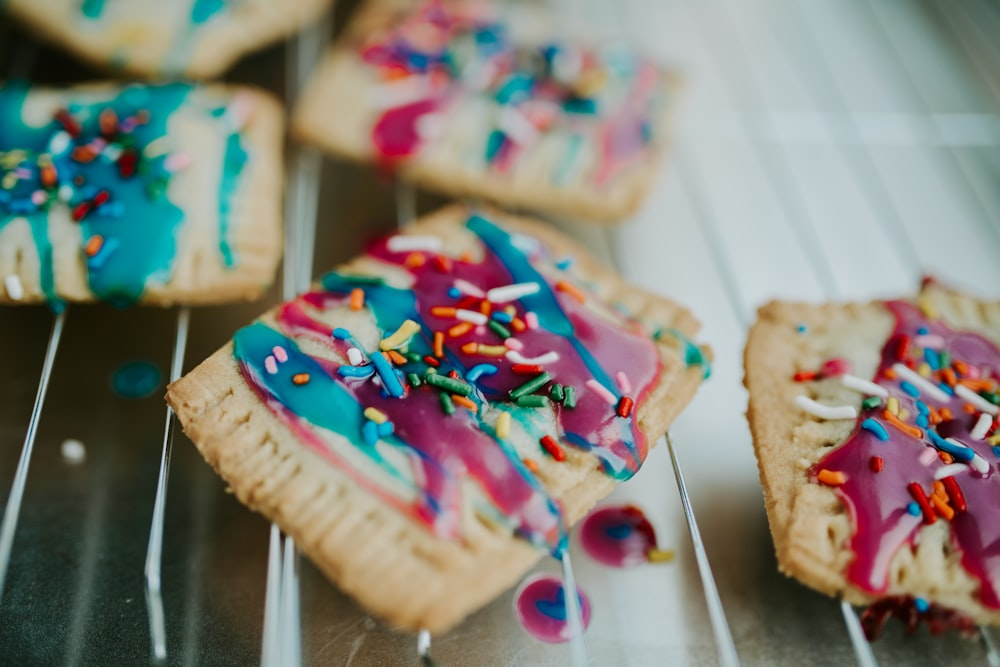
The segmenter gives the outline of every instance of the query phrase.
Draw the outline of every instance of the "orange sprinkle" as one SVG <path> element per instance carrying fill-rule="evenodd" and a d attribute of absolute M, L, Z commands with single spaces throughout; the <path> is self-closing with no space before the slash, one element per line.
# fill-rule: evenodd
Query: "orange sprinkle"
<path fill-rule="evenodd" d="M 948 497 L 946 489 L 942 481 L 938 480 L 933 481 L 933 496 L 942 498 L 943 500 L 947 501 Z"/>
<path fill-rule="evenodd" d="M 936 408 L 928 404 L 929 422 L 931 425 L 935 425 L 939 424 L 942 420 L 940 414 Z"/>
<path fill-rule="evenodd" d="M 884 377 L 890 380 L 895 380 L 897 376 L 896 371 L 891 368 L 887 368 L 883 373 Z"/>
<path fill-rule="evenodd" d="M 529 458 L 521 459 L 526 468 L 533 473 L 538 473 L 539 469 L 538 463 L 533 459 Z"/>
<path fill-rule="evenodd" d="M 954 387 L 958 381 L 954 371 L 950 368 L 946 368 L 941 371 L 941 375 L 945 383 L 950 387 Z"/>
<path fill-rule="evenodd" d="M 574 285 L 565 281 L 558 281 L 555 285 L 556 290 L 563 292 L 571 296 L 581 303 L 581 304 L 586 302 L 586 295 L 578 288 Z"/>
<path fill-rule="evenodd" d="M 942 421 L 949 421 L 954 418 L 950 408 L 946 407 L 942 407 L 940 410 L 940 416 Z"/>
<path fill-rule="evenodd" d="M 466 263 L 471 263 L 473 260 L 471 252 L 467 251 L 460 254 L 459 260 Z"/>
<path fill-rule="evenodd" d="M 95 256 L 103 246 L 104 242 L 103 236 L 96 234 L 88 239 L 84 247 L 85 254 L 89 257 Z"/>
<path fill-rule="evenodd" d="M 492 312 L 492 304 L 489 300 L 484 300 L 480 303 L 480 307 L 479 309 L 481 314 L 489 316 Z"/>
<path fill-rule="evenodd" d="M 825 469 L 821 469 L 817 475 L 818 481 L 824 484 L 832 486 L 839 486 L 843 484 L 847 481 L 846 475 L 842 472 L 836 471 L 832 471 Z"/>
<path fill-rule="evenodd" d="M 422 266 L 426 263 L 426 258 L 422 253 L 414 252 L 408 255 L 404 263 L 409 268 L 418 268 Z"/>
<path fill-rule="evenodd" d="M 430 313 L 432 316 L 446 318 L 454 318 L 456 315 L 457 309 L 453 307 L 443 306 L 435 306 L 430 309 Z"/>
<path fill-rule="evenodd" d="M 910 435 L 916 438 L 923 438 L 923 431 L 916 427 L 902 422 L 898 417 L 887 410 L 885 410 L 882 415 L 888 422 L 901 431 Z"/>
<path fill-rule="evenodd" d="M 946 464 L 950 464 L 954 462 L 953 456 L 947 452 L 939 451 L 938 454 L 939 458 L 942 462 Z"/>
<path fill-rule="evenodd" d="M 960 383 L 975 392 L 992 389 L 992 380 L 984 379 L 969 379 L 968 378 L 960 380 Z"/>
<path fill-rule="evenodd" d="M 404 356 L 395 350 L 391 349 L 384 352 L 395 365 L 400 366 L 407 363 L 408 361 Z"/>
<path fill-rule="evenodd" d="M 433 335 L 433 352 L 436 357 L 440 358 L 444 356 L 444 333 L 440 331 L 435 331 Z"/>
<path fill-rule="evenodd" d="M 514 317 L 511 322 L 511 326 L 515 332 L 520 333 L 526 330 L 526 325 L 523 319 L 516 317 Z"/>
<path fill-rule="evenodd" d="M 939 496 L 935 495 L 930 498 L 930 503 L 941 517 L 948 521 L 952 520 L 955 514 L 954 509 L 947 504 L 947 496 L 943 501 Z"/>
<path fill-rule="evenodd" d="M 351 310 L 357 311 L 363 308 L 365 301 L 365 294 L 363 289 L 359 288 L 353 288 L 350 294 L 349 306 Z"/>
<path fill-rule="evenodd" d="M 478 350 L 479 344 L 475 342 L 471 342 L 461 345 L 461 351 L 466 354 L 475 354 Z"/>
<path fill-rule="evenodd" d="M 952 365 L 959 375 L 964 377 L 968 375 L 969 370 L 968 366 L 964 361 L 958 360 L 953 360 Z"/>
<path fill-rule="evenodd" d="M 977 410 L 973 405 L 969 403 L 965 403 L 963 406 L 963 410 L 968 414 L 974 414 L 978 411 Z"/>
<path fill-rule="evenodd" d="M 478 407 L 473 401 L 466 397 L 459 395 L 452 395 L 451 397 L 454 403 L 461 406 L 466 408 L 474 413 L 478 411 Z"/>
<path fill-rule="evenodd" d="M 466 322 L 462 322 L 449 328 L 447 332 L 449 337 L 458 337 L 469 333 L 473 328 L 473 324 Z"/>
<path fill-rule="evenodd" d="M 41 176 L 42 184 L 46 187 L 51 187 L 55 185 L 57 181 L 57 175 L 55 169 L 50 165 L 45 165 L 41 171 Z"/>
<path fill-rule="evenodd" d="M 309 382 L 311 376 L 307 373 L 300 373 L 293 375 L 292 380 L 294 384 L 299 385 L 303 385 Z"/>

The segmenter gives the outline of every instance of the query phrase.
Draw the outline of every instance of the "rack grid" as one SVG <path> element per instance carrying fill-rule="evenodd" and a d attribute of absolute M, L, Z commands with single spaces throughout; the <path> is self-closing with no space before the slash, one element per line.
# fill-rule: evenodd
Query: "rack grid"
<path fill-rule="evenodd" d="M 989 630 L 979 643 L 954 638 L 904 637 L 897 627 L 870 647 L 859 638 L 856 612 L 777 574 L 745 421 L 740 352 L 754 308 L 770 298 L 863 300 L 913 292 L 923 272 L 989 296 L 1000 275 L 1000 160 L 996 80 L 979 78 L 995 56 L 981 32 L 1000 25 L 998 4 L 980 0 L 964 13 L 939 2 L 726 0 L 605 3 L 579 0 L 552 4 L 572 22 L 637 42 L 682 70 L 687 81 L 673 154 L 651 201 L 635 219 L 614 231 L 555 223 L 579 237 L 638 284 L 682 300 L 701 318 L 718 360 L 710 380 L 634 480 L 617 491 L 614 499 L 639 503 L 650 515 L 664 545 L 678 550 L 676 563 L 612 572 L 573 552 L 578 581 L 591 597 L 596 611 L 585 641 L 592 664 L 737 664 L 725 638 L 731 635 L 742 664 L 911 664 L 915 661 L 1000 665 Z M 181 311 L 117 311 L 99 306 L 74 309 L 66 321 L 27 482 L 0 612 L 0 650 L 19 664 L 137 664 L 154 658 L 143 571 L 164 434 L 160 399 L 131 402 L 110 394 L 106 380 L 113 366 L 135 356 L 170 361 Z M 235 502 L 179 434 L 166 495 L 162 549 L 162 600 L 167 664 L 251 664 L 260 661 L 270 631 L 281 637 L 267 664 L 293 664 L 299 650 L 304 664 L 411 664 L 419 660 L 415 638 L 394 634 L 353 607 L 286 543 L 273 541 L 265 523 Z M 355 253 L 374 219 L 384 231 L 439 202 L 380 180 L 374 173 L 305 154 L 291 156 L 290 221 L 321 220 L 316 233 L 315 264 L 323 269 Z M 0 368 L 0 491 L 10 489 L 53 319 L 41 308 L 0 310 L 0 340 L 8 351 Z M 507 594 L 446 637 L 436 638 L 431 653 L 439 664 L 568 664 L 568 647 L 539 645 L 515 627 Z M 193 310 L 186 368 L 207 355 L 264 306 L 257 304 Z M 254 58 L 235 74 L 280 89 L 283 62 L 298 83 L 301 41 Z M 292 226 L 287 252 L 298 259 L 286 274 L 289 284 L 303 285 L 311 275 L 311 228 Z M 79 466 L 61 460 L 58 444 L 68 437 L 85 442 L 88 459 Z M 38 71 L 58 71 L 59 56 L 43 49 Z M 314 216 L 309 182 L 321 177 L 322 198 Z M 699 521 L 690 535 L 684 517 Z"/>

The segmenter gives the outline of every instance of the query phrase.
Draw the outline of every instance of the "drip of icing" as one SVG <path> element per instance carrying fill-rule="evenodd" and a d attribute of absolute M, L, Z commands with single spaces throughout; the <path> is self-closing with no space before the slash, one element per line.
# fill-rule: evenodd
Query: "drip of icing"
<path fill-rule="evenodd" d="M 519 588 L 514 597 L 514 613 L 524 629 L 535 638 L 547 643 L 563 643 L 571 640 L 571 633 L 567 617 L 567 608 L 563 583 L 561 579 L 548 575 L 538 575 L 525 581 Z M 591 606 L 588 596 L 577 587 L 578 599 L 581 607 L 584 629 L 589 626 L 591 615 Z"/>
<path fill-rule="evenodd" d="M 105 0 L 82 0 L 81 9 L 82 14 L 89 19 L 95 19 L 100 17 L 104 10 Z"/>
<path fill-rule="evenodd" d="M 989 519 L 1000 494 L 1000 477 L 997 473 L 997 458 L 988 440 L 975 440 L 969 435 L 980 413 L 967 414 L 964 400 L 954 396 L 945 381 L 940 382 L 948 400 L 939 400 L 919 389 L 917 398 L 901 375 L 891 380 L 886 374 L 896 363 L 911 363 L 919 369 L 926 356 L 939 359 L 943 349 L 952 362 L 947 368 L 961 380 L 977 375 L 995 383 L 1000 374 L 1000 350 L 979 334 L 954 331 L 942 322 L 928 320 L 915 306 L 902 302 L 890 302 L 886 305 L 896 318 L 895 330 L 883 349 L 881 362 L 873 381 L 882 386 L 909 416 L 900 419 L 907 427 L 920 429 L 920 437 L 905 433 L 884 416 L 885 404 L 861 410 L 854 435 L 815 465 L 813 475 L 822 470 L 840 472 L 846 479 L 834 489 L 849 511 L 855 531 L 849 542 L 855 556 L 846 572 L 850 582 L 875 595 L 890 592 L 889 565 L 896 553 L 906 545 L 911 545 L 925 521 L 909 485 L 916 482 L 927 497 L 932 495 L 936 474 L 945 465 L 936 453 L 928 457 L 921 456 L 932 446 L 940 446 L 941 438 L 955 438 L 987 463 L 985 475 L 969 469 L 951 476 L 963 496 L 968 510 L 962 510 L 951 491 L 946 492 L 945 503 L 955 511 L 949 523 L 954 547 L 961 552 L 961 566 L 981 584 L 978 596 L 983 606 L 1000 610 L 1000 523 Z M 935 424 L 927 419 L 932 408 L 939 416 L 944 408 L 954 417 Z M 918 342 L 929 338 L 943 343 L 931 355 Z M 878 428 L 860 428 L 869 419 L 879 422 L 887 437 L 880 440 Z M 945 368 L 925 368 L 935 385 Z M 930 510 L 936 521 L 946 520 L 940 511 Z M 879 457 L 884 463 L 873 467 L 872 458 Z"/>
<path fill-rule="evenodd" d="M 588 555 L 599 562 L 614 567 L 629 567 L 650 562 L 650 553 L 658 549 L 655 532 L 651 524 L 640 509 L 632 505 L 604 507 L 591 513 L 582 521 L 579 530 L 580 544 Z"/>

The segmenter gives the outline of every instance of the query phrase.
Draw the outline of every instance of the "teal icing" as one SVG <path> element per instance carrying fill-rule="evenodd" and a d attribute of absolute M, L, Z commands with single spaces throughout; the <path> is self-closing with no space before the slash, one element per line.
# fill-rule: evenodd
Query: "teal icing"
<path fill-rule="evenodd" d="M 567 150 L 558 162 L 552 176 L 554 183 L 558 185 L 564 185 L 568 183 L 573 175 L 584 140 L 582 135 L 578 133 L 572 133 L 567 140 Z"/>
<path fill-rule="evenodd" d="M 197 24 L 201 24 L 207 21 L 225 8 L 226 4 L 226 0 L 195 0 L 191 10 L 190 18 L 192 23 Z"/>
<path fill-rule="evenodd" d="M 657 340 L 665 333 L 669 334 L 681 343 L 683 347 L 685 364 L 689 367 L 694 366 L 701 366 L 703 369 L 703 378 L 708 379 L 711 375 L 711 363 L 706 357 L 702 349 L 682 332 L 674 328 L 670 328 L 664 331 L 658 331 L 654 337 Z"/>
<path fill-rule="evenodd" d="M 249 161 L 249 156 L 243 145 L 240 133 L 236 132 L 230 134 L 226 141 L 226 147 L 223 162 L 222 178 L 220 183 L 219 210 L 220 249 L 226 267 L 233 267 L 236 263 L 236 258 L 229 238 L 232 212 L 232 205 L 244 166 Z"/>
<path fill-rule="evenodd" d="M 105 0 L 82 0 L 81 9 L 81 13 L 86 17 L 90 19 L 95 19 L 101 16 L 104 10 Z"/>

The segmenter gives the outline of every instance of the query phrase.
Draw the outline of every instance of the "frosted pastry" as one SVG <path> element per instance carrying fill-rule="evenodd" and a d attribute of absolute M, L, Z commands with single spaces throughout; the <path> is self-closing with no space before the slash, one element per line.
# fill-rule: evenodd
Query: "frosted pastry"
<path fill-rule="evenodd" d="M 707 372 L 708 350 L 688 341 L 698 324 L 684 308 L 628 285 L 570 241 L 538 223 L 496 213 L 471 214 L 457 205 L 425 218 L 404 233 L 375 242 L 364 255 L 322 278 L 316 290 L 275 308 L 236 333 L 231 342 L 169 388 L 168 397 L 188 435 L 242 501 L 281 526 L 328 577 L 370 611 L 399 628 L 441 633 L 515 583 L 546 551 L 559 555 L 566 546 L 568 527 L 642 464 L 650 447 L 691 397 Z"/>
<path fill-rule="evenodd" d="M 998 413 L 1000 368 L 1000 304 L 983 301 L 927 283 L 916 299 L 844 305 L 770 304 L 761 309 L 746 348 L 746 384 L 750 392 L 749 415 L 778 563 L 784 572 L 821 591 L 860 604 L 876 603 L 877 614 L 897 613 L 963 627 L 1000 621 L 1000 494 Z"/>
<path fill-rule="evenodd" d="M 47 300 L 58 309 L 63 302 L 103 300 L 124 306 L 133 303 L 212 303 L 257 297 L 271 283 L 281 253 L 282 113 L 277 102 L 262 92 L 247 88 L 177 84 L 154 86 L 95 85 L 64 89 L 42 89 L 11 83 L 0 87 L 0 280 L 0 302 L 27 303 Z"/>
<path fill-rule="evenodd" d="M 332 5 L 332 0 L 2 0 L 0 7 L 27 25 L 39 35 L 97 66 L 145 78 L 211 78 L 222 73 L 241 56 L 285 37 L 317 18 Z"/>
<path fill-rule="evenodd" d="M 337 155 L 396 168 L 403 177 L 442 193 L 492 200 L 510 208 L 526 208 L 559 216 L 608 222 L 622 220 L 638 208 L 655 177 L 667 142 L 667 126 L 677 84 L 676 77 L 621 43 L 588 46 L 554 37 L 558 33 L 536 4 L 517 2 L 492 4 L 437 1 L 410 3 L 394 0 L 369 0 L 358 12 L 340 43 L 331 49 L 308 84 L 293 121 L 295 135 Z"/>

